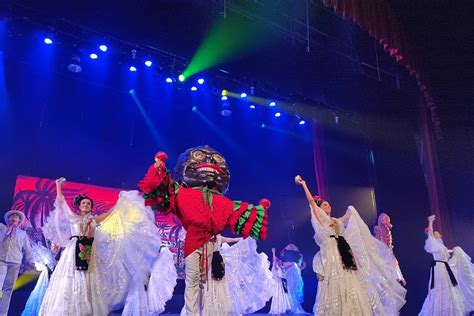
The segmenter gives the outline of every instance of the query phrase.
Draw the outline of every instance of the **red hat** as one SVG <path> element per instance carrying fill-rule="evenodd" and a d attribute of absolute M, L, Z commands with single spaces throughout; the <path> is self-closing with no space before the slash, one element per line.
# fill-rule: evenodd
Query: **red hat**
<path fill-rule="evenodd" d="M 168 158 L 168 156 L 166 152 L 164 152 L 160 151 L 155 154 L 155 161 L 159 160 L 163 162 L 166 162 Z"/>

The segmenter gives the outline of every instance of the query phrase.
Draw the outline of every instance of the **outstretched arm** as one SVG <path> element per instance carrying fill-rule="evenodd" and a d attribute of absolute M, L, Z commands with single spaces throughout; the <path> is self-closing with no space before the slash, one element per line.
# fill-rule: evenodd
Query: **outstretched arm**
<path fill-rule="evenodd" d="M 236 243 L 243 239 L 242 237 L 238 237 L 234 238 L 228 237 L 220 236 L 223 243 Z"/>
<path fill-rule="evenodd" d="M 98 224 L 105 220 L 110 214 L 113 209 L 113 208 L 111 209 L 106 212 L 95 217 L 95 222 Z"/>
<path fill-rule="evenodd" d="M 266 239 L 267 235 L 268 215 L 268 210 L 271 205 L 270 201 L 266 199 L 261 199 L 259 205 L 255 205 L 240 201 L 235 201 L 231 204 L 232 212 L 229 221 L 231 232 L 236 235 L 239 235 L 245 238 L 249 237 L 249 236 L 256 240 L 261 239 Z"/>
<path fill-rule="evenodd" d="M 344 216 L 338 218 L 338 220 L 341 220 L 339 221 L 344 222 L 349 219 L 352 213 L 352 210 L 349 208 L 348 208 L 345 214 L 346 215 L 342 215 Z"/>
<path fill-rule="evenodd" d="M 301 176 L 297 175 L 295 178 L 295 182 L 303 187 L 305 194 L 307 199 L 310 204 L 312 213 L 321 224 L 321 220 L 319 215 L 317 211 L 317 206 L 315 202 L 312 194 L 309 190 L 305 181 L 305 180 L 302 179 Z"/>
<path fill-rule="evenodd" d="M 175 197 L 177 193 L 177 187 L 173 181 L 164 161 L 160 159 L 158 155 L 155 158 L 155 163 L 149 167 L 148 171 L 144 178 L 138 183 L 138 186 L 143 193 L 143 196 L 145 200 L 145 205 L 150 207 L 154 210 L 158 210 L 165 213 L 173 211 L 175 204 Z"/>

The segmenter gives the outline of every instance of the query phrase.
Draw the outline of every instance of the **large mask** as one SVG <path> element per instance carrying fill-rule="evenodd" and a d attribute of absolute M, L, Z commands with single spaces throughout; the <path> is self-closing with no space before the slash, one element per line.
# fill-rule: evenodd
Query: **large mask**
<path fill-rule="evenodd" d="M 207 187 L 218 191 L 225 194 L 228 190 L 230 176 L 230 172 L 227 164 L 223 156 L 213 149 L 206 145 L 187 149 L 186 151 L 179 156 L 175 170 L 175 180 L 182 185 L 186 187 Z"/>

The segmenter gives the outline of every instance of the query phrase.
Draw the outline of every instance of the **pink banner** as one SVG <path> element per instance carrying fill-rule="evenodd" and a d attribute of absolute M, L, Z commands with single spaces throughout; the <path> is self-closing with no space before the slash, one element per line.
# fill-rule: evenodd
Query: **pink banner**
<path fill-rule="evenodd" d="M 49 214 L 54 208 L 54 204 L 56 197 L 56 191 L 55 180 L 49 179 L 24 176 L 17 176 L 14 194 L 12 209 L 16 209 L 24 212 L 26 216 L 27 220 L 24 227 L 31 239 L 36 242 L 40 242 L 44 245 L 48 246 L 47 242 L 42 234 L 42 228 Z M 85 194 L 93 199 L 94 203 L 93 213 L 96 215 L 100 214 L 112 208 L 118 199 L 118 194 L 123 189 L 104 187 L 67 181 L 63 187 L 63 193 L 69 205 L 71 205 L 76 195 L 81 194 Z M 155 221 L 160 231 L 160 235 L 165 245 L 175 254 L 176 264 L 180 277 L 184 276 L 184 262 L 183 253 L 184 231 L 177 217 L 173 214 L 163 215 L 159 213 L 155 213 Z"/>

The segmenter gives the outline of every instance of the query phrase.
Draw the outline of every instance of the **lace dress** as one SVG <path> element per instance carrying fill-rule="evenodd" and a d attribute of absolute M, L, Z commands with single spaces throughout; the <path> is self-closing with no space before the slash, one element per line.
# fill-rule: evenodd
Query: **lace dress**
<path fill-rule="evenodd" d="M 320 208 L 315 209 L 319 216 L 320 222 L 312 214 L 312 222 L 315 233 L 314 238 L 320 249 L 313 262 L 314 271 L 323 279 L 318 282 L 317 296 L 313 311 L 315 315 L 397 315 L 405 302 L 406 290 L 394 279 L 390 263 L 385 259 L 390 257 L 383 252 L 384 246 L 372 236 L 367 226 L 354 208 L 350 205 L 351 215 L 346 228 L 339 220 L 330 217 Z M 342 235 L 350 246 L 357 269 L 350 269 L 344 268 L 338 246 L 338 241 L 336 237 Z"/>
<path fill-rule="evenodd" d="M 164 311 L 164 303 L 171 298 L 176 281 L 177 275 L 173 263 L 173 256 L 167 251 L 161 251 L 161 242 L 152 211 L 144 205 L 144 200 L 137 191 L 120 192 L 118 201 L 105 220 L 98 226 L 93 216 L 89 214 L 82 217 L 72 212 L 66 202 L 57 200 L 55 204 L 55 210 L 51 213 L 43 230 L 45 237 L 60 246 L 65 248 L 50 279 L 40 310 L 40 315 L 50 316 L 55 315 L 81 316 L 88 315 L 108 315 L 109 311 L 124 308 L 123 315 L 147 315 Z M 76 240 L 88 235 L 94 237 L 88 270 L 80 270 L 76 269 Z M 145 284 L 149 290 L 145 292 Z"/>
<path fill-rule="evenodd" d="M 454 286 L 448 270 L 449 264 L 448 266 L 449 255 L 448 250 L 444 245 L 442 240 L 437 240 L 430 234 L 425 243 L 425 251 L 433 255 L 434 260 L 430 276 L 430 281 L 428 289 L 428 294 L 425 300 L 421 311 L 418 315 L 423 316 L 433 316 L 437 315 L 450 316 L 460 316 L 465 315 L 464 298 L 458 285 Z"/>

